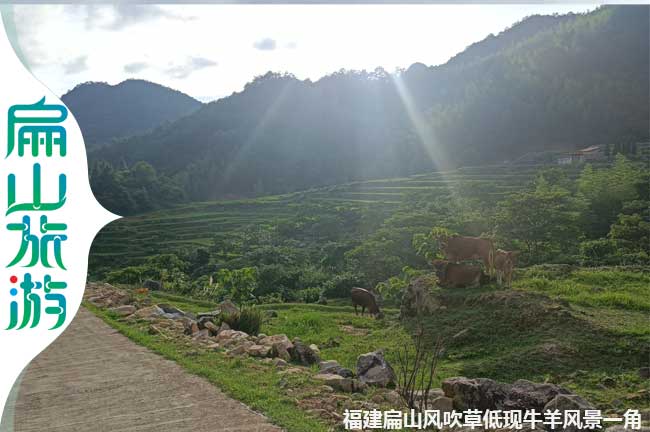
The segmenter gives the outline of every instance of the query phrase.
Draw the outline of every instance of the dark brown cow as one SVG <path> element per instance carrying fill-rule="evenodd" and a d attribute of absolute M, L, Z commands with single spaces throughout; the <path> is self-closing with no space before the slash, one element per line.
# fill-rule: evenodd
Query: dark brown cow
<path fill-rule="evenodd" d="M 500 285 L 510 287 L 512 282 L 512 277 L 517 257 L 518 252 L 512 251 L 506 251 L 498 249 L 495 254 L 494 263 L 496 272 L 497 282 Z"/>
<path fill-rule="evenodd" d="M 355 310 L 355 314 L 358 314 L 357 306 L 361 306 L 361 314 L 363 317 L 366 307 L 368 310 L 368 312 L 378 318 L 382 318 L 383 315 L 379 308 L 375 295 L 366 289 L 356 287 L 351 289 L 351 293 L 352 303 Z"/>
<path fill-rule="evenodd" d="M 458 236 L 456 235 L 442 238 L 442 250 L 447 260 L 454 262 L 458 262 L 466 260 L 481 259 L 488 274 L 493 274 L 494 264 L 494 246 L 492 240 L 483 238 Z"/>
<path fill-rule="evenodd" d="M 447 288 L 460 288 L 478 286 L 481 284 L 482 277 L 484 274 L 480 266 L 457 263 L 444 260 L 434 260 L 432 263 L 438 277 L 440 286 Z"/>

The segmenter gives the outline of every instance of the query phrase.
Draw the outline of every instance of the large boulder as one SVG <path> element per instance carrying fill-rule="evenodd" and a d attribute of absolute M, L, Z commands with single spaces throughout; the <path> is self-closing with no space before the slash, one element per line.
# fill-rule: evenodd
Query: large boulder
<path fill-rule="evenodd" d="M 366 384 L 383 387 L 391 386 L 395 384 L 396 380 L 396 376 L 394 371 L 390 364 L 385 360 L 383 352 L 384 351 L 378 350 L 376 351 L 360 355 L 357 360 L 357 375 L 360 381 Z"/>
<path fill-rule="evenodd" d="M 403 295 L 400 310 L 400 318 L 413 317 L 431 314 L 438 306 L 432 295 L 432 289 L 435 285 L 437 280 L 433 274 L 419 277 L 411 281 L 407 287 Z"/>
<path fill-rule="evenodd" d="M 308 366 L 314 364 L 319 363 L 320 359 L 317 353 L 311 348 L 296 338 L 293 342 L 293 349 L 289 351 L 291 355 L 291 359 L 295 362 L 304 365 Z"/>
<path fill-rule="evenodd" d="M 504 403 L 505 410 L 519 410 L 534 409 L 541 412 L 545 405 L 558 395 L 563 394 L 567 395 L 572 393 L 568 390 L 550 383 L 535 383 L 525 380 L 517 380 L 510 386 L 507 399 Z"/>
<path fill-rule="evenodd" d="M 463 377 L 455 377 L 443 381 L 442 386 L 445 396 L 452 399 L 456 410 L 478 409 L 479 410 L 502 410 L 509 393 L 509 385 L 497 382 L 491 379 L 483 378 L 470 379 Z"/>
<path fill-rule="evenodd" d="M 262 345 L 255 344 L 250 346 L 246 349 L 246 353 L 251 356 L 254 357 L 267 357 L 271 351 L 271 347 L 266 346 Z"/>
<path fill-rule="evenodd" d="M 233 330 L 224 330 L 219 332 L 217 338 L 217 342 L 221 345 L 225 347 L 239 345 L 239 343 L 243 341 L 247 341 L 249 335 L 244 332 Z M 250 345 L 253 345 L 252 341 Z"/>

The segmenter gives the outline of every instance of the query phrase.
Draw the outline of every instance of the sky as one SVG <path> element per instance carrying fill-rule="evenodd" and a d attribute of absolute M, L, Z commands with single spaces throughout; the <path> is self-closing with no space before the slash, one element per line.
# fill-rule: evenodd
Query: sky
<path fill-rule="evenodd" d="M 290 72 L 298 78 L 314 80 L 341 69 L 373 70 L 380 66 L 389 72 L 420 62 L 429 65 L 441 64 L 471 44 L 498 33 L 530 15 L 590 11 L 597 5 L 584 3 L 576 5 L 543 4 L 527 5 L 245 5 L 17 5 L 13 7 L 18 46 L 33 73 L 59 96 L 81 82 L 100 81 L 116 84 L 128 78 L 146 79 L 181 91 L 203 101 L 214 100 L 242 90 L 246 83 L 268 71 Z"/>

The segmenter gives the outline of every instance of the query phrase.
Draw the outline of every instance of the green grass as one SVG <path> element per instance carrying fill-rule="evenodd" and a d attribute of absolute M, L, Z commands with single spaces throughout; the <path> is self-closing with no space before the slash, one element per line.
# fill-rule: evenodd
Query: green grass
<path fill-rule="evenodd" d="M 145 325 L 127 324 L 108 312 L 88 304 L 83 304 L 90 310 L 114 328 L 135 342 L 146 347 L 168 359 L 173 360 L 189 372 L 205 378 L 229 395 L 241 401 L 255 410 L 262 412 L 274 422 L 291 432 L 329 431 L 328 425 L 310 416 L 296 406 L 293 399 L 283 394 L 280 387 L 280 377 L 272 366 L 264 365 L 252 359 L 236 358 L 229 358 L 222 354 L 196 349 L 178 340 L 167 340 L 148 334 Z M 305 379 L 299 377 L 288 377 L 289 380 L 300 381 Z M 300 382 L 294 382 L 293 385 L 300 385 Z"/>
<path fill-rule="evenodd" d="M 525 379 L 537 382 L 550 381 L 569 388 L 606 411 L 619 411 L 624 408 L 642 408 L 650 401 L 636 396 L 640 390 L 650 390 L 650 382 L 641 380 L 636 371 L 650 359 L 650 329 L 646 311 L 639 308 L 645 298 L 629 303 L 602 301 L 608 292 L 628 293 L 631 297 L 648 289 L 647 272 L 622 269 L 571 269 L 534 267 L 520 272 L 513 289 L 507 290 L 492 285 L 473 289 L 443 289 L 435 296 L 442 308 L 425 320 L 430 345 L 439 335 L 446 338 L 446 347 L 434 384 L 453 376 L 487 377 L 506 382 Z M 396 351 L 407 341 L 415 326 L 414 322 L 399 323 L 396 309 L 385 309 L 386 319 L 380 320 L 356 315 L 346 299 L 330 301 L 329 305 L 305 304 L 274 304 L 257 306 L 264 310 L 275 310 L 279 316 L 265 320 L 261 330 L 265 334 L 285 334 L 319 346 L 323 359 L 333 359 L 354 370 L 358 354 L 384 348 L 388 360 L 397 367 Z M 216 354 L 189 357 L 183 353 L 193 348 L 174 346 L 120 322 L 100 311 L 93 310 L 134 340 L 180 363 L 190 371 L 206 377 L 238 399 L 260 410 L 291 430 L 296 414 L 291 409 L 279 410 L 283 396 L 272 392 L 275 375 L 252 361 L 235 363 Z M 153 301 L 173 304 L 193 313 L 214 309 L 216 303 L 165 293 L 153 293 Z M 263 384 L 260 390 L 253 392 L 238 384 L 238 375 L 258 380 Z M 601 383 L 606 376 L 617 382 L 613 387 L 604 387 Z M 561 287 L 579 285 L 582 294 Z M 461 337 L 453 336 L 467 329 Z"/>

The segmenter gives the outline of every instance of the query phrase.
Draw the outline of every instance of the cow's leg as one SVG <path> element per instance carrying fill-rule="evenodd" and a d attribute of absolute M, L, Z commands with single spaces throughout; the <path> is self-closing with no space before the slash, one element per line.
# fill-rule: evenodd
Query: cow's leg
<path fill-rule="evenodd" d="M 361 308 L 361 316 L 364 316 L 365 310 L 365 306 L 362 305 Z"/>
<path fill-rule="evenodd" d="M 355 314 L 356 315 L 358 315 L 358 311 L 356 303 L 354 306 Z"/>

